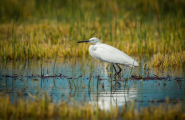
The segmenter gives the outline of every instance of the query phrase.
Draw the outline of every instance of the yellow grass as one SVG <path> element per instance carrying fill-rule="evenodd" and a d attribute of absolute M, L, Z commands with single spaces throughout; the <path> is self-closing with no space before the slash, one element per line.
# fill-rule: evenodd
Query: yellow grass
<path fill-rule="evenodd" d="M 59 57 L 65 58 L 68 57 L 77 57 L 84 56 L 88 55 L 88 50 L 89 44 L 77 44 L 76 41 L 88 39 L 95 36 L 103 42 L 111 45 L 121 50 L 130 55 L 134 55 L 149 54 L 154 54 L 159 52 L 162 53 L 183 53 L 184 49 L 184 42 L 178 36 L 179 33 L 182 37 L 183 30 L 178 31 L 174 31 L 168 32 L 161 36 L 159 34 L 154 26 L 149 26 L 149 24 L 144 25 L 142 29 L 143 29 L 144 33 L 140 33 L 137 29 L 135 30 L 136 23 L 132 22 L 128 22 L 129 27 L 124 26 L 123 20 L 117 23 L 120 28 L 115 31 L 108 28 L 106 23 L 102 25 L 96 22 L 92 22 L 93 29 L 88 27 L 88 24 L 90 24 L 90 21 L 88 21 L 86 26 L 82 27 L 78 27 L 74 25 L 70 36 L 70 25 L 59 23 L 51 22 L 39 24 L 14 25 L 10 24 L 6 24 L 0 25 L 1 34 L 2 32 L 0 43 L 0 56 L 2 60 L 22 59 L 39 58 L 54 58 L 57 52 Z M 146 38 L 141 38 L 137 36 L 146 34 Z M 110 32 L 115 33 L 110 38 Z M 114 26 L 115 19 L 112 22 L 112 26 Z M 170 36 L 170 39 L 165 37 L 166 35 Z M 96 34 L 91 35 L 92 31 Z M 103 28 L 104 28 L 104 32 L 101 32 Z M 82 33 L 78 30 L 82 29 Z M 132 35 L 130 31 L 133 31 Z"/>
<path fill-rule="evenodd" d="M 46 58 L 56 58 L 56 56 L 63 58 L 70 57 L 79 57 L 88 55 L 88 44 L 77 44 L 76 42 L 80 40 L 85 40 L 93 37 L 97 37 L 103 42 L 111 45 L 123 51 L 129 55 L 139 56 L 142 55 L 151 55 L 159 53 L 166 54 L 184 54 L 185 48 L 185 16 L 184 18 L 185 4 L 184 0 L 159 1 L 157 0 L 152 1 L 150 0 L 113 0 L 115 1 L 83 0 L 76 1 L 70 0 L 67 1 L 63 0 L 53 0 L 52 2 L 49 0 L 34 0 L 30 1 L 20 0 L 1 0 L 0 5 L 0 59 L 4 61 L 11 60 L 21 60 L 37 58 L 39 59 Z M 176 64 L 180 65 L 182 63 L 178 60 Z M 169 66 L 165 62 L 163 66 Z"/>
<path fill-rule="evenodd" d="M 164 54 L 160 53 L 154 54 L 154 55 L 151 61 L 150 60 L 150 65 L 156 67 L 174 67 L 178 66 L 185 67 L 185 51 L 182 52 L 169 54 Z"/>

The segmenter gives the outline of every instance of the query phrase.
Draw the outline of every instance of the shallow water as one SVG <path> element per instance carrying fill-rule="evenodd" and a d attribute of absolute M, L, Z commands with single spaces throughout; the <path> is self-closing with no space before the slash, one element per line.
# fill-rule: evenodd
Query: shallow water
<path fill-rule="evenodd" d="M 29 98 L 29 94 L 41 96 L 44 92 L 48 92 L 53 102 L 58 102 L 64 100 L 70 100 L 74 99 L 80 103 L 82 102 L 86 102 L 94 104 L 98 104 L 102 108 L 109 109 L 111 104 L 114 106 L 121 106 L 132 101 L 137 102 L 139 107 L 146 107 L 153 103 L 157 105 L 162 102 L 168 97 L 172 101 L 171 103 L 177 102 L 185 100 L 185 83 L 184 85 L 185 75 L 184 68 L 170 68 L 166 69 L 152 68 L 149 69 L 149 74 L 144 75 L 145 71 L 147 73 L 143 68 L 143 64 L 145 63 L 146 59 L 140 60 L 140 66 L 132 70 L 122 66 L 123 71 L 122 72 L 123 78 L 119 79 L 119 84 L 115 84 L 114 78 L 110 76 L 112 72 L 111 66 L 104 62 L 100 62 L 91 58 L 86 58 L 82 59 L 58 59 L 55 65 L 55 60 L 32 60 L 24 62 L 24 61 L 13 61 L 6 63 L 0 63 L 0 91 L 7 94 L 11 95 L 12 102 L 19 97 L 20 91 L 22 92 L 24 98 Z M 127 81 L 124 80 L 130 76 L 130 70 L 132 75 L 139 75 L 144 77 L 149 76 L 157 76 L 165 78 L 161 80 L 156 79 L 144 80 L 141 79 L 139 80 L 128 79 Z M 54 76 L 56 75 L 60 77 L 52 77 L 48 78 L 44 77 L 37 77 L 41 75 L 41 64 L 43 69 L 44 76 Z M 20 77 L 12 77 L 18 75 Z M 101 85 L 104 84 L 104 87 Z M 23 76 L 19 75 L 22 74 Z"/>

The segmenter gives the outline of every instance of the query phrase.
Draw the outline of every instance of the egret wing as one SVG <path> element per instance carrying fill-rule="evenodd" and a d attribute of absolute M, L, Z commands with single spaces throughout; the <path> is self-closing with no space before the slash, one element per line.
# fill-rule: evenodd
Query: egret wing
<path fill-rule="evenodd" d="M 93 56 L 97 59 L 108 62 L 112 63 L 116 63 L 131 67 L 131 66 L 135 65 L 133 66 L 138 66 L 138 63 L 133 59 L 129 56 L 123 52 L 113 47 L 106 44 L 99 44 L 101 45 L 97 45 L 95 50 L 94 53 L 95 56 Z"/>

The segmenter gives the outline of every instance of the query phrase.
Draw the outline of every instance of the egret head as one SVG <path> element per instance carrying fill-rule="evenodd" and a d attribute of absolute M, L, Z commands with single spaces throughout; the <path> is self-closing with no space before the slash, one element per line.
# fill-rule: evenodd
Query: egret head
<path fill-rule="evenodd" d="M 94 37 L 92 38 L 88 39 L 90 40 L 80 41 L 76 43 L 89 42 L 95 44 L 100 43 L 100 40 L 98 38 Z"/>

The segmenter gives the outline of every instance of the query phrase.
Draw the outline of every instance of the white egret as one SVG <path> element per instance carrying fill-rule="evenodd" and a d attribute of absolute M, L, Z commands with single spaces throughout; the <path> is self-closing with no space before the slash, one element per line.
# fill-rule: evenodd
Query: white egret
<path fill-rule="evenodd" d="M 132 58 L 123 52 L 114 47 L 111 46 L 106 44 L 101 43 L 100 40 L 94 37 L 88 40 L 82 41 L 77 42 L 77 43 L 81 43 L 86 42 L 92 43 L 95 45 L 91 45 L 89 48 L 90 55 L 94 58 L 100 60 L 100 61 L 104 61 L 107 62 L 112 63 L 114 68 L 116 72 L 115 75 L 118 75 L 121 71 L 122 70 L 120 66 L 117 64 L 119 64 L 129 67 L 137 67 L 138 65 L 137 61 L 136 61 Z M 114 65 L 115 63 L 118 66 L 119 70 L 117 73 L 115 66 Z"/>

